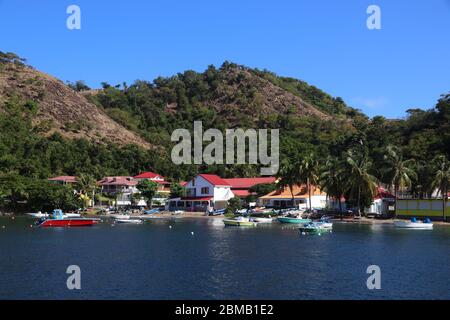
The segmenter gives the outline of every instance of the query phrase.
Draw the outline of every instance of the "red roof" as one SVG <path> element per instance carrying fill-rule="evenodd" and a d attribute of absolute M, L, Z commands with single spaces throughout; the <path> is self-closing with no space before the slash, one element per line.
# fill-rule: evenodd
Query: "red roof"
<path fill-rule="evenodd" d="M 52 181 L 60 181 L 68 183 L 75 183 L 77 182 L 77 178 L 74 176 L 60 176 L 56 177 L 50 178 L 47 180 Z"/>
<path fill-rule="evenodd" d="M 230 186 L 230 184 L 218 176 L 217 175 L 209 174 L 200 174 L 199 176 L 203 178 L 210 183 L 215 186 Z"/>
<path fill-rule="evenodd" d="M 246 197 L 252 194 L 253 193 L 251 193 L 247 190 L 232 190 L 233 194 L 238 197 Z"/>
<path fill-rule="evenodd" d="M 164 177 L 158 174 L 148 171 L 150 172 L 144 172 L 136 176 L 133 177 L 136 179 L 152 179 L 159 178 L 164 180 Z"/>
<path fill-rule="evenodd" d="M 98 184 L 103 186 L 106 185 L 118 185 L 133 186 L 138 184 L 138 181 L 134 180 L 133 181 L 133 177 L 123 176 L 116 176 L 114 177 L 106 177 L 99 181 L 98 180 Z"/>
<path fill-rule="evenodd" d="M 237 189 L 248 189 L 252 187 L 253 186 L 260 184 L 266 184 L 275 183 L 276 179 L 275 177 L 258 177 L 254 178 L 240 178 L 222 179 L 230 185 L 232 189 L 236 188 Z"/>
<path fill-rule="evenodd" d="M 385 190 L 384 188 L 378 187 L 377 190 L 377 195 L 373 198 L 376 199 L 395 199 L 395 196 Z"/>
<path fill-rule="evenodd" d="M 186 181 L 182 181 L 178 184 L 183 187 L 187 185 L 188 182 Z"/>

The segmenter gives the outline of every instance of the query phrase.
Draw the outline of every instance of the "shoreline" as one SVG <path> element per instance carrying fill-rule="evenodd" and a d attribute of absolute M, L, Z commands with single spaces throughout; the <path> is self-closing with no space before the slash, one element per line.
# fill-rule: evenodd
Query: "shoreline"
<path fill-rule="evenodd" d="M 185 212 L 177 215 L 170 213 L 172 212 L 165 211 L 155 214 L 147 215 L 131 214 L 130 217 L 138 219 L 148 220 L 171 219 L 223 219 L 226 217 L 224 215 L 212 216 L 205 215 L 205 212 Z M 341 220 L 338 218 L 329 220 L 334 223 L 351 224 L 380 225 L 387 225 L 391 224 L 396 220 L 410 220 L 408 219 L 403 219 L 399 218 L 395 219 L 378 219 L 362 217 L 358 219 L 345 219 Z M 23 217 L 27 217 L 27 215 L 23 213 L 0 213 L 0 217 L 8 218 Z M 84 217 L 95 218 L 112 218 L 110 215 L 85 214 Z M 438 221 L 433 221 L 433 224 L 437 225 L 448 226 L 450 227 L 450 222 Z"/>

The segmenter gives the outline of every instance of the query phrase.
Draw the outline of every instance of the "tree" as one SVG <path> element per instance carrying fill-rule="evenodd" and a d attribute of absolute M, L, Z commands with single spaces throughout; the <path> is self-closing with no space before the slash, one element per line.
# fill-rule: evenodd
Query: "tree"
<path fill-rule="evenodd" d="M 140 192 L 143 197 L 147 200 L 147 204 L 151 209 L 152 205 L 152 201 L 155 196 L 157 192 L 158 186 L 158 184 L 153 181 L 147 179 L 143 179 L 145 180 L 142 180 L 138 183 L 137 188 Z"/>
<path fill-rule="evenodd" d="M 386 150 L 385 160 L 387 161 L 387 166 L 385 170 L 390 180 L 390 184 L 394 186 L 394 195 L 397 200 L 398 191 L 404 188 L 408 188 L 412 186 L 412 179 L 416 179 L 417 175 L 413 168 L 415 164 L 415 160 L 412 159 L 404 160 L 399 148 L 389 145 Z"/>
<path fill-rule="evenodd" d="M 280 179 L 277 184 L 277 190 L 284 190 L 285 188 L 289 188 L 292 198 L 292 205 L 294 208 L 295 202 L 293 191 L 294 186 L 301 185 L 302 177 L 299 164 L 292 161 L 288 159 L 284 159 L 281 163 L 279 170 L 276 177 Z"/>
<path fill-rule="evenodd" d="M 347 155 L 347 163 L 350 169 L 345 173 L 348 175 L 347 179 L 349 187 L 349 192 L 350 196 L 354 198 L 356 195 L 356 200 L 358 211 L 359 216 L 361 216 L 362 209 L 361 206 L 363 192 L 364 190 L 364 196 L 366 196 L 366 204 L 373 201 L 373 198 L 377 191 L 377 179 L 368 172 L 371 167 L 371 163 L 365 155 L 360 156 L 356 155 L 350 150 Z"/>
<path fill-rule="evenodd" d="M 258 197 L 258 198 L 267 194 L 277 189 L 277 185 L 274 183 L 268 183 L 264 184 L 258 184 L 253 186 L 249 188 L 249 192 L 254 193 L 256 193 L 256 197 Z"/>
<path fill-rule="evenodd" d="M 87 199 L 87 201 L 91 200 L 93 201 L 92 205 L 94 206 L 95 193 L 97 186 L 97 182 L 94 177 L 88 174 L 80 174 L 77 180 L 77 187 L 78 185 L 80 195 L 86 199 Z M 83 203 L 86 205 L 86 202 Z"/>
<path fill-rule="evenodd" d="M 300 164 L 301 177 L 300 182 L 306 182 L 308 191 L 309 203 L 309 207 L 311 213 L 312 211 L 312 198 L 311 193 L 312 185 L 317 186 L 318 181 L 319 177 L 319 163 L 314 153 L 312 152 L 306 155 L 301 161 Z"/>
<path fill-rule="evenodd" d="M 171 185 L 170 192 L 170 198 L 178 198 L 184 196 L 185 192 L 184 186 L 183 188 L 179 183 L 174 183 Z"/>
<path fill-rule="evenodd" d="M 443 218 L 445 222 L 446 217 L 445 213 L 446 209 L 446 204 L 448 196 L 448 193 L 450 185 L 450 163 L 445 156 L 441 155 L 434 158 L 433 161 L 436 169 L 434 177 L 432 184 L 433 189 L 438 189 L 442 196 L 443 208 Z"/>
<path fill-rule="evenodd" d="M 347 182 L 345 176 L 345 165 L 337 158 L 329 157 L 319 178 L 319 182 L 321 189 L 327 193 L 328 197 L 332 197 L 337 200 L 339 204 L 339 208 L 341 219 L 343 218 L 342 214 L 343 212 L 341 199 L 344 197 L 347 187 Z"/>
<path fill-rule="evenodd" d="M 239 197 L 232 197 L 228 202 L 228 204 L 226 212 L 229 213 L 233 213 L 238 210 L 242 208 L 242 206 L 241 201 Z"/>

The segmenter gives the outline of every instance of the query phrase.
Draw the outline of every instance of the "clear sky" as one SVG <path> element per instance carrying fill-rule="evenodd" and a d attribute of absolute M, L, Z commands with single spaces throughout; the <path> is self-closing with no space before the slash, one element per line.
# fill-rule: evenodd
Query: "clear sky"
<path fill-rule="evenodd" d="M 158 76 L 169 76 L 188 69 L 203 71 L 210 63 L 219 66 L 226 60 L 253 67 L 265 68 L 280 75 L 295 77 L 314 85 L 335 96 L 341 96 L 348 104 L 361 109 L 370 116 L 403 117 L 407 109 L 414 107 L 431 108 L 442 93 L 450 92 L 450 0 L 409 1 L 405 0 L 309 0 L 226 0 L 130 0 L 126 1 L 86 0 L 42 0 L 38 1 L 20 0 L 0 0 L 0 50 L 14 52 L 28 59 L 28 63 L 65 81 L 83 80 L 92 87 L 100 87 L 100 82 L 105 81 L 115 85 L 123 82 L 132 83 L 135 79 L 152 80 Z M 381 7 L 381 30 L 369 30 L 366 25 L 367 16 L 366 9 L 371 3 Z M 70 30 L 66 27 L 67 7 L 74 4 L 81 8 L 81 30 Z"/>

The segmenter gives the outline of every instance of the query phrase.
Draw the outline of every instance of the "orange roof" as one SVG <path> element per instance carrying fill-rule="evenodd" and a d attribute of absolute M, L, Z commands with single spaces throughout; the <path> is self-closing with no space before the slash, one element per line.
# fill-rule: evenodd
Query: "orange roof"
<path fill-rule="evenodd" d="M 292 199 L 292 195 L 290 190 L 288 187 L 283 190 L 276 190 L 268 194 L 261 197 L 259 198 L 264 199 L 281 199 L 279 198 L 288 199 Z M 293 194 L 295 199 L 302 199 L 310 197 L 306 185 L 300 185 L 302 186 L 295 185 L 293 188 Z M 320 195 L 325 196 L 326 194 L 321 191 L 318 187 L 312 185 L 311 190 L 311 195 L 314 196 Z"/>

